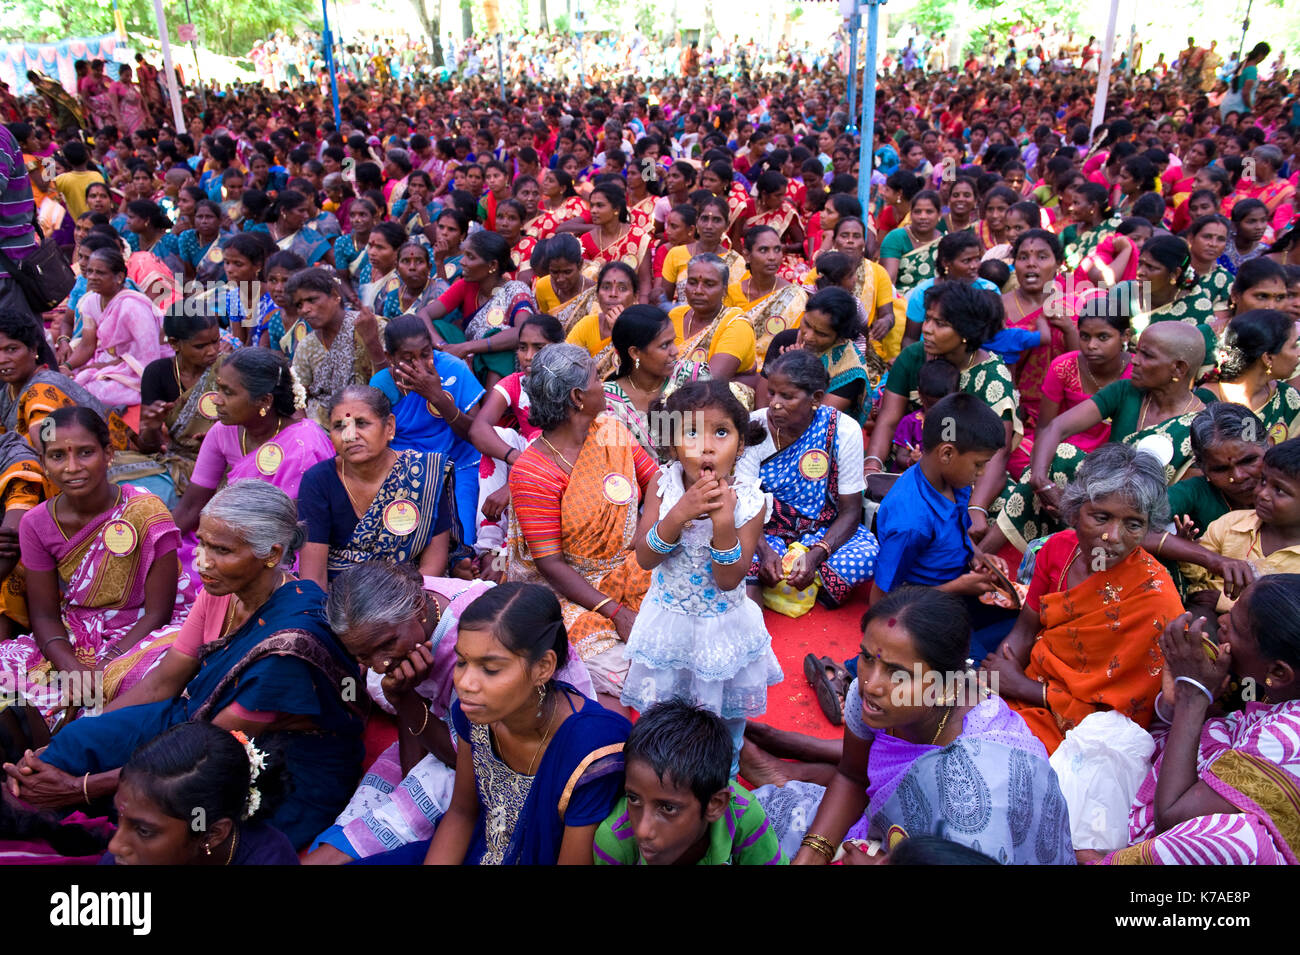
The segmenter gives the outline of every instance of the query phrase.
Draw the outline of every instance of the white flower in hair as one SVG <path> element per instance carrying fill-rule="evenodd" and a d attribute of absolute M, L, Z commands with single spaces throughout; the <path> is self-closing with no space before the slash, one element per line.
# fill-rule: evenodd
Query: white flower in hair
<path fill-rule="evenodd" d="M 246 820 L 254 816 L 260 807 L 261 801 L 260 791 L 255 786 L 250 789 L 243 817 Z"/>
<path fill-rule="evenodd" d="M 290 372 L 295 410 L 302 410 L 306 408 L 307 402 L 307 393 L 305 387 L 301 382 L 294 368 L 290 365 Z"/>

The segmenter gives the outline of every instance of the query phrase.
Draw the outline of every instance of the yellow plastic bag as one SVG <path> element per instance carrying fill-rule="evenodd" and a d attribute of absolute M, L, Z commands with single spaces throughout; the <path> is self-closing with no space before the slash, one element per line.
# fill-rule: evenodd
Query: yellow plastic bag
<path fill-rule="evenodd" d="M 812 609 L 821 582 L 819 574 L 814 576 L 814 580 L 806 589 L 795 591 L 788 582 L 795 561 L 809 550 L 801 544 L 792 544 L 782 559 L 782 570 L 785 578 L 773 587 L 765 587 L 762 592 L 763 602 L 766 607 L 791 618 L 801 617 Z"/>

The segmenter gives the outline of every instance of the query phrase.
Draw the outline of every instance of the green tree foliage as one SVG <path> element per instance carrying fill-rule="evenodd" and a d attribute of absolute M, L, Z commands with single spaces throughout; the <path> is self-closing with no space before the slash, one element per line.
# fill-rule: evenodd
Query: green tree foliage
<path fill-rule="evenodd" d="M 224 55 L 241 56 L 247 54 L 255 40 L 268 38 L 277 28 L 290 32 L 303 29 L 319 31 L 321 27 L 321 10 L 318 0 L 259 0 L 255 3 L 238 0 L 190 0 L 190 11 L 205 46 Z M 113 32 L 112 0 L 78 0 L 74 3 L 49 0 L 0 0 L 0 36 L 9 41 L 53 42 L 73 37 L 93 36 Z M 152 0 L 118 0 L 127 30 L 153 36 L 157 29 Z M 176 27 L 185 20 L 184 3 L 171 1 L 165 5 L 173 42 L 177 40 Z"/>

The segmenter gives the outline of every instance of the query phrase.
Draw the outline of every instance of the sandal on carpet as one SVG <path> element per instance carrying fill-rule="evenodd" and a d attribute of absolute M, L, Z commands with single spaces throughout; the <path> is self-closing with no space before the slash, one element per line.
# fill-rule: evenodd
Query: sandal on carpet
<path fill-rule="evenodd" d="M 804 673 L 809 683 L 815 691 L 820 708 L 831 724 L 837 726 L 842 725 L 842 713 L 844 701 L 850 679 L 846 670 L 827 656 L 818 657 L 811 653 L 804 658 Z"/>

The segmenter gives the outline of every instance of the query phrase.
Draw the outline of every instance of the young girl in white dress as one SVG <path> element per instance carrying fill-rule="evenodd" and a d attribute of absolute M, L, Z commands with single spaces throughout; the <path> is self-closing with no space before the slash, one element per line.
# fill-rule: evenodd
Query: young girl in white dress
<path fill-rule="evenodd" d="M 738 481 L 733 471 L 745 448 L 758 446 L 766 437 L 761 424 L 752 421 L 724 382 L 708 381 L 684 385 L 651 413 L 651 425 L 659 446 L 669 448 L 672 460 L 660 470 L 657 494 L 647 496 L 636 545 L 638 563 L 653 572 L 649 591 L 639 611 L 625 650 L 631 663 L 620 701 L 642 712 L 654 703 L 678 697 L 713 711 L 726 722 L 734 742 L 732 774 L 736 774 L 746 719 L 766 712 L 767 688 L 783 679 L 759 605 L 746 596 L 745 577 L 761 536 L 769 502 L 758 486 L 756 468 L 743 468 L 751 479 Z"/>

